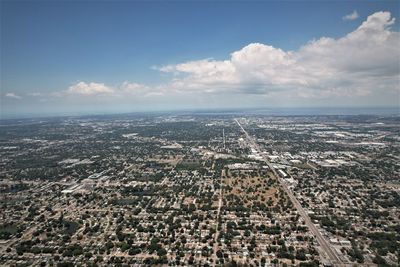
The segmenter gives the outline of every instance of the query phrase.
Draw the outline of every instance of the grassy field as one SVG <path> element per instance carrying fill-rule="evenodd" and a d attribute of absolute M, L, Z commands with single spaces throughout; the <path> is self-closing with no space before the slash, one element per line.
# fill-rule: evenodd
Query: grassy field
<path fill-rule="evenodd" d="M 234 203 L 229 203 L 231 199 L 238 199 L 242 200 L 245 207 L 251 207 L 253 204 L 253 202 L 258 202 L 265 203 L 269 202 L 274 206 L 277 202 L 277 186 L 275 178 L 269 175 L 260 177 L 261 176 L 254 176 L 244 173 L 239 175 L 239 177 L 231 175 L 229 172 L 223 179 L 223 184 L 225 199 L 228 205 Z"/>

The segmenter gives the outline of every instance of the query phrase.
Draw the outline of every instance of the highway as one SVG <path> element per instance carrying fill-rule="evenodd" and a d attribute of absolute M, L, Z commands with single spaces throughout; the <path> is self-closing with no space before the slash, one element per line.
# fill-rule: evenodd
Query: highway
<path fill-rule="evenodd" d="M 345 265 L 337 254 L 337 253 L 326 240 L 322 235 L 319 230 L 312 222 L 306 211 L 303 208 L 300 203 L 295 196 L 284 179 L 280 177 L 275 169 L 268 159 L 264 154 L 262 154 L 260 149 L 258 145 L 254 139 L 250 136 L 237 119 L 234 119 L 245 135 L 250 147 L 258 152 L 261 156 L 280 183 L 282 187 L 287 194 L 300 215 L 302 216 L 305 222 L 309 229 L 316 239 L 322 249 L 328 257 L 331 263 L 335 266 L 340 266 Z"/>

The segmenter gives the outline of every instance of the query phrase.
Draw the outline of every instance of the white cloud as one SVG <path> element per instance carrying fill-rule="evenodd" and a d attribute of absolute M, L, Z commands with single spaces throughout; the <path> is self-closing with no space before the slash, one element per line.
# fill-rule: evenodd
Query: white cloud
<path fill-rule="evenodd" d="M 31 92 L 33 93 L 29 93 L 26 95 L 35 97 L 42 96 L 42 93 L 38 92 Z"/>
<path fill-rule="evenodd" d="M 5 96 L 6 97 L 16 99 L 21 99 L 22 97 L 14 93 L 8 92 L 10 93 L 6 93 Z"/>
<path fill-rule="evenodd" d="M 84 82 L 78 82 L 68 88 L 67 93 L 72 94 L 89 96 L 100 95 L 109 95 L 114 93 L 114 90 L 107 86 L 103 83 L 98 83 L 92 82 L 88 83 Z"/>
<path fill-rule="evenodd" d="M 342 17 L 342 19 L 346 21 L 350 20 L 354 20 L 360 17 L 359 16 L 359 15 L 357 11 L 355 9 L 353 12 Z"/>
<path fill-rule="evenodd" d="M 390 100 L 381 100 L 393 103 L 396 94 L 400 100 L 400 34 L 390 29 L 395 20 L 389 12 L 376 12 L 368 17 L 357 29 L 340 38 L 323 37 L 309 42 L 295 51 L 288 51 L 262 43 L 251 43 L 240 49 L 231 53 L 230 57 L 224 60 L 217 60 L 209 58 L 162 66 L 151 67 L 165 74 L 172 74 L 169 81 L 158 85 L 148 85 L 141 83 L 126 81 L 113 87 L 101 83 L 91 82 L 78 82 L 72 85 L 67 90 L 50 93 L 49 97 L 63 97 L 67 95 L 92 96 L 110 96 L 101 100 L 114 101 L 145 101 L 161 101 L 165 99 L 173 99 L 184 104 L 186 100 L 204 97 L 209 101 L 211 95 L 224 94 L 224 99 L 233 99 L 234 95 L 244 101 L 244 93 L 249 97 L 260 101 L 267 98 L 273 101 L 307 103 L 330 101 L 334 99 L 341 101 L 353 98 L 355 102 L 362 98 L 363 103 L 374 103 L 376 96 Z"/>
<path fill-rule="evenodd" d="M 120 96 L 127 97 L 133 97 L 131 96 L 139 97 L 143 97 L 160 96 L 164 95 L 166 89 L 165 87 L 161 85 L 157 86 L 150 86 L 139 83 L 124 81 L 119 87 L 118 93 L 116 93 Z"/>
<path fill-rule="evenodd" d="M 163 95 L 166 87 L 160 86 L 148 86 L 144 84 L 126 81 L 123 82 L 123 83 L 114 87 L 109 86 L 103 83 L 89 82 L 79 82 L 71 86 L 65 91 L 59 91 L 51 93 L 50 96 L 55 97 L 63 97 L 67 94 L 69 95 L 92 96 L 102 96 L 106 95 L 110 97 L 119 98 L 127 98 L 148 96 L 152 96 Z"/>
<path fill-rule="evenodd" d="M 143 84 L 125 81 L 122 84 L 120 87 L 120 91 L 122 94 L 126 94 L 135 95 L 142 94 L 146 91 L 151 89 L 147 86 Z"/>
<path fill-rule="evenodd" d="M 176 74 L 166 87 L 170 90 L 183 92 L 194 90 L 208 92 L 224 92 L 229 91 L 256 94 L 276 94 L 280 92 L 288 95 L 302 97 L 357 96 L 364 96 L 377 91 L 399 90 L 400 33 L 389 29 L 394 21 L 389 12 L 377 12 L 368 17 L 357 29 L 343 37 L 338 39 L 326 37 L 311 41 L 296 51 L 286 51 L 269 45 L 258 43 L 252 43 L 232 53 L 230 59 L 222 60 L 206 59 L 159 67 L 159 71 Z"/>

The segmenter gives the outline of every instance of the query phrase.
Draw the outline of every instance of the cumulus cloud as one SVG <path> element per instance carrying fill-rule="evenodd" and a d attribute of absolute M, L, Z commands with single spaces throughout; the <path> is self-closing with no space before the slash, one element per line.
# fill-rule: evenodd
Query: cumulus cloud
<path fill-rule="evenodd" d="M 109 95 L 114 93 L 114 90 L 107 86 L 103 83 L 98 83 L 92 82 L 88 83 L 84 82 L 78 82 L 68 88 L 67 93 L 72 94 L 89 96 L 100 95 Z"/>
<path fill-rule="evenodd" d="M 389 12 L 376 12 L 370 16 L 355 30 L 340 38 L 324 37 L 310 41 L 295 51 L 287 51 L 267 44 L 257 43 L 251 43 L 240 49 L 231 53 L 229 58 L 222 60 L 217 60 L 209 58 L 169 65 L 152 67 L 160 72 L 172 75 L 168 82 L 154 86 L 135 82 L 126 81 L 113 87 L 101 83 L 91 82 L 78 82 L 69 87 L 66 91 L 56 92 L 51 96 L 63 96 L 67 94 L 85 96 L 107 95 L 117 98 L 133 99 L 134 98 L 178 95 L 195 97 L 205 93 L 214 93 L 260 95 L 284 99 L 296 99 L 363 97 L 371 95 L 399 94 L 400 68 L 400 33 L 391 29 L 395 21 Z"/>
<path fill-rule="evenodd" d="M 342 17 L 342 19 L 346 21 L 350 20 L 354 20 L 360 17 L 359 16 L 359 15 L 357 11 L 355 9 L 353 12 Z"/>
<path fill-rule="evenodd" d="M 140 95 L 145 93 L 150 90 L 150 87 L 143 84 L 132 82 L 124 81 L 120 87 L 120 93 L 124 94 L 135 95 Z"/>
<path fill-rule="evenodd" d="M 295 51 L 286 51 L 269 45 L 258 43 L 252 43 L 232 53 L 230 58 L 226 60 L 205 59 L 164 66 L 157 68 L 162 72 L 173 73 L 174 77 L 167 87 L 171 90 L 180 91 L 187 91 L 196 90 L 210 92 L 230 91 L 255 94 L 269 94 L 279 92 L 301 97 L 326 97 L 338 95 L 347 96 L 363 96 L 377 90 L 399 90 L 399 57 L 400 37 L 399 33 L 390 29 L 395 20 L 389 12 L 376 12 L 368 17 L 357 29 L 343 37 L 337 39 L 326 37 L 311 41 Z"/>
<path fill-rule="evenodd" d="M 21 99 L 22 97 L 14 93 L 8 92 L 10 93 L 6 93 L 5 96 L 6 97 L 16 99 Z"/>
<path fill-rule="evenodd" d="M 92 96 L 105 96 L 117 98 L 141 97 L 163 95 L 166 87 L 162 85 L 156 86 L 149 86 L 144 84 L 133 82 L 125 81 L 117 86 L 112 87 L 103 83 L 89 82 L 78 82 L 70 86 L 67 90 L 63 91 L 54 92 L 49 96 L 56 97 L 63 97 L 66 95 Z"/>

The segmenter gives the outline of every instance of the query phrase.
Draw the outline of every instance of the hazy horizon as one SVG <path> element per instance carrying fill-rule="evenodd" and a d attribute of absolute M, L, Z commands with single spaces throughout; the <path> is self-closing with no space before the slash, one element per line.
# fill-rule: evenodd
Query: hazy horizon
<path fill-rule="evenodd" d="M 299 108 L 384 107 L 395 108 L 400 106 L 400 65 L 399 2 L 394 1 L 308 2 L 215 2 L 164 2 L 26 2 L 1 1 L 1 118 L 60 114 L 99 114 L 200 109 Z"/>
<path fill-rule="evenodd" d="M 278 116 L 343 116 L 347 115 L 351 116 L 366 115 L 377 116 L 381 115 L 386 116 L 396 116 L 400 115 L 400 111 L 399 107 L 271 107 L 233 108 L 209 108 L 187 109 L 181 109 L 134 111 L 95 112 L 64 112 L 48 114 L 50 113 L 31 113 L 0 116 L 0 121 L 13 120 L 57 118 L 68 117 L 104 116 L 145 115 L 187 115 L 216 114 L 225 115 L 229 114 L 246 115 L 253 114 L 257 115 Z"/>

